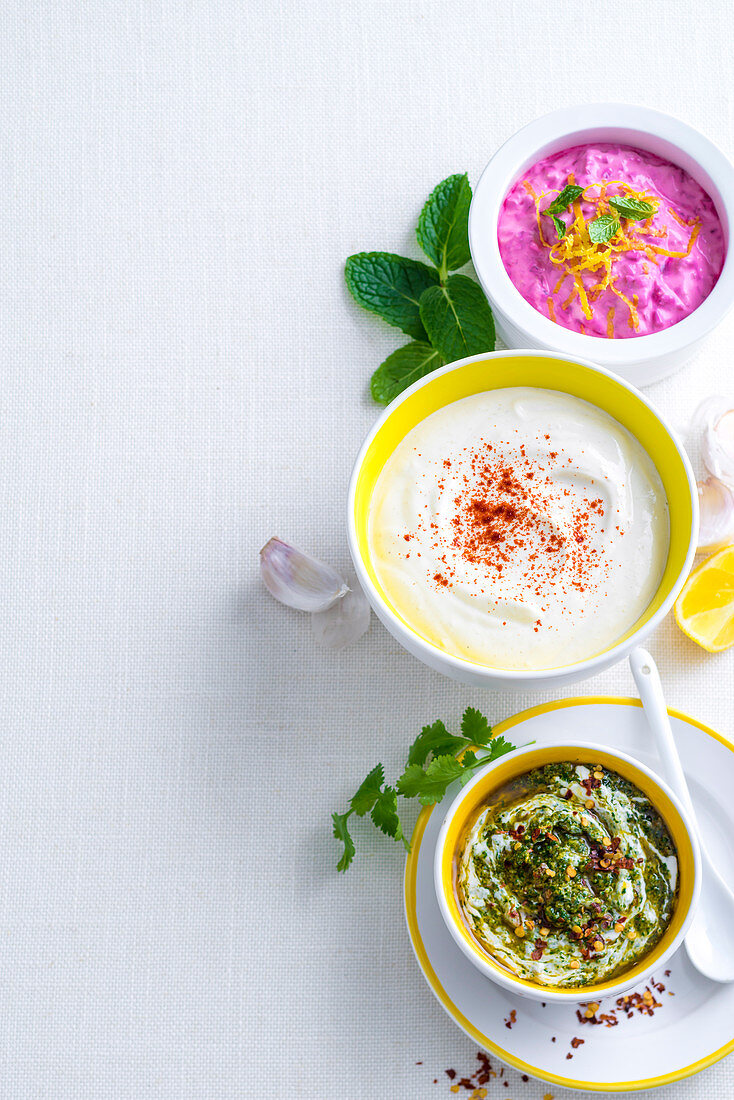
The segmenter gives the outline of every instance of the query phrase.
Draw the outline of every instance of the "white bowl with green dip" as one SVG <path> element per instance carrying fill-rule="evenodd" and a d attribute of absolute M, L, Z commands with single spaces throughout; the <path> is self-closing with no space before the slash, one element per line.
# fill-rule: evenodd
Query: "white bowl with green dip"
<path fill-rule="evenodd" d="M 624 754 L 585 742 L 559 742 L 515 750 L 478 773 L 449 806 L 438 837 L 434 871 L 439 907 L 456 944 L 479 970 L 508 990 L 537 1000 L 575 1003 L 619 995 L 644 980 L 671 957 L 683 941 L 694 914 L 700 890 L 700 854 L 694 830 L 684 807 L 667 785 L 648 768 Z"/>

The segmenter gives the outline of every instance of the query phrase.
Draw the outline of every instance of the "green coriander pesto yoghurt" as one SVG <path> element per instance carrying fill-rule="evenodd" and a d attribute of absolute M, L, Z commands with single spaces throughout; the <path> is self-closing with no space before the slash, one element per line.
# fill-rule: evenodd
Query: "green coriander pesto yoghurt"
<path fill-rule="evenodd" d="M 674 844 L 663 820 L 646 795 L 618 774 L 594 764 L 561 763 L 545 765 L 519 776 L 494 793 L 469 828 L 458 853 L 457 882 L 458 899 L 467 925 L 483 948 L 517 977 L 551 988 L 572 988 L 596 984 L 613 978 L 632 967 L 659 942 L 672 917 L 677 892 L 678 864 Z"/>

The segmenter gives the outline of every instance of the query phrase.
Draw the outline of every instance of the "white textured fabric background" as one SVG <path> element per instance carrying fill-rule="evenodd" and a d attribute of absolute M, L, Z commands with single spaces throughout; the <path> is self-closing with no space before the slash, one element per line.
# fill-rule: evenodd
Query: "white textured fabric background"
<path fill-rule="evenodd" d="M 121 0 L 3 0 L 0 10 L 2 228 L 0 544 L 2 731 L 0 788 L 0 1094 L 4 1098 L 232 1098 L 269 1096 L 417 1100 L 448 1095 L 443 1069 L 470 1067 L 476 1050 L 435 1003 L 413 959 L 403 922 L 400 852 L 361 829 L 359 859 L 347 877 L 337 877 L 329 817 L 378 758 L 392 771 L 421 723 L 479 704 L 496 720 L 540 700 L 484 694 L 438 678 L 405 654 L 377 623 L 359 644 L 337 655 L 313 648 L 307 619 L 280 607 L 260 588 L 257 549 L 274 532 L 346 567 L 343 504 L 351 460 L 376 414 L 366 392 L 370 372 L 402 337 L 350 303 L 342 281 L 343 260 L 353 251 L 383 247 L 416 255 L 412 232 L 421 202 L 443 176 L 466 169 L 474 183 L 492 151 L 520 125 L 553 107 L 591 100 L 624 99 L 676 112 L 732 153 L 732 10 L 728 1 L 593 5 L 542 0 Z M 667 623 L 651 642 L 672 702 L 730 735 L 734 654 L 707 657 Z M 666 414 L 681 423 L 701 396 L 730 386 L 734 325 L 730 320 L 695 363 L 649 392 Z M 734 1095 L 732 1061 L 661 1093 L 677 1100 Z M 576 692 L 630 694 L 631 676 L 619 667 Z M 538 1100 L 547 1089 L 513 1074 L 504 1100 Z"/>

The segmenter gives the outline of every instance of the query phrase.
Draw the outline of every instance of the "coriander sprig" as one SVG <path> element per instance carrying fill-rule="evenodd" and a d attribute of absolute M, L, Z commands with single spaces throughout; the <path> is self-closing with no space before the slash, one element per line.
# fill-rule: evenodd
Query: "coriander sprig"
<path fill-rule="evenodd" d="M 411 384 L 432 371 L 456 359 L 495 349 L 495 330 L 491 310 L 482 289 L 474 280 L 463 274 L 449 274 L 469 263 L 468 218 L 472 192 L 465 173 L 450 176 L 435 187 L 422 209 L 416 231 L 418 243 L 433 265 L 386 252 L 363 252 L 348 257 L 345 267 L 345 279 L 349 290 L 356 302 L 411 337 L 411 342 L 396 348 L 372 375 L 370 387 L 373 400 L 386 405 Z"/>
<path fill-rule="evenodd" d="M 350 816 L 365 817 L 368 813 L 374 825 L 384 833 L 410 850 L 397 810 L 398 795 L 407 799 L 416 797 L 424 807 L 441 801 L 449 785 L 458 779 L 465 783 L 475 768 L 488 763 L 513 750 L 515 746 L 501 736 L 494 738 L 488 720 L 475 708 L 469 707 L 464 713 L 461 723 L 461 735 L 452 735 L 441 720 L 423 728 L 411 746 L 404 771 L 394 786 L 386 785 L 383 765 L 379 763 L 368 774 L 350 800 L 348 809 L 343 813 L 332 813 L 333 836 L 343 844 L 343 851 L 337 865 L 338 871 L 346 871 L 354 858 L 355 846 L 348 827 Z M 479 757 L 476 748 L 484 750 Z"/>

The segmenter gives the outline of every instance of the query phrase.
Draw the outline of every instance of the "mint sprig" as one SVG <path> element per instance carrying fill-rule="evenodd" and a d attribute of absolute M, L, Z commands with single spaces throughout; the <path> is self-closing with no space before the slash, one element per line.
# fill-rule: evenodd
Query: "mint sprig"
<path fill-rule="evenodd" d="M 515 746 L 502 737 L 492 737 L 492 729 L 487 720 L 478 710 L 469 707 L 463 715 L 460 735 L 451 734 L 440 720 L 423 728 L 409 749 L 405 769 L 394 786 L 386 784 L 383 765 L 378 763 L 367 775 L 350 800 L 347 812 L 332 814 L 333 836 L 344 846 L 337 866 L 338 871 L 347 871 L 357 851 L 347 823 L 351 816 L 365 817 L 368 813 L 374 825 L 383 833 L 410 850 L 398 812 L 398 797 L 417 798 L 424 807 L 441 801 L 450 785 L 458 779 L 465 783 L 477 767 L 482 766 L 513 750 Z"/>
<path fill-rule="evenodd" d="M 370 387 L 374 401 L 386 405 L 415 381 L 448 362 L 469 355 L 495 350 L 495 330 L 491 311 L 485 296 L 478 284 L 467 276 L 449 274 L 469 262 L 468 217 L 472 193 L 466 173 L 449 176 L 434 189 L 421 210 L 416 231 L 418 243 L 434 266 L 386 252 L 364 252 L 348 257 L 345 267 L 345 278 L 349 291 L 356 302 L 413 338 L 413 342 L 399 348 L 389 356 L 373 374 Z"/>

